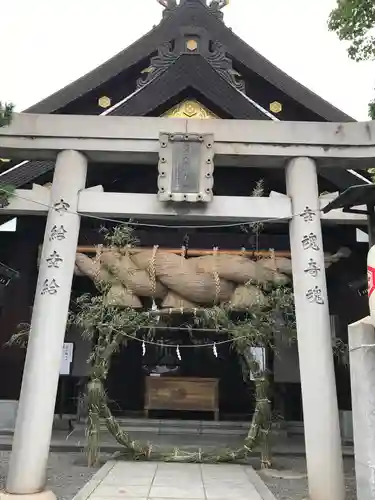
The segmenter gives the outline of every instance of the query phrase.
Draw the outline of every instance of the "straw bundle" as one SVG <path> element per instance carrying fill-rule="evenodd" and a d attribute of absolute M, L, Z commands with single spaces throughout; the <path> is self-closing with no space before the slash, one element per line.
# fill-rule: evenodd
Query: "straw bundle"
<path fill-rule="evenodd" d="M 131 250 L 131 258 L 139 269 L 148 269 L 153 265 L 155 274 L 158 280 L 169 289 L 192 302 L 200 304 L 207 304 L 226 301 L 230 299 L 234 289 L 234 285 L 224 280 L 219 279 L 214 275 L 214 271 L 210 273 L 203 270 L 198 270 L 194 263 L 195 259 L 187 260 L 180 256 L 161 251 L 155 252 L 147 250 Z"/>
<path fill-rule="evenodd" d="M 258 261 L 258 263 L 268 270 L 274 271 L 285 274 L 290 275 L 292 274 L 292 264 L 291 259 L 286 258 L 282 257 L 273 257 L 264 259 Z"/>
<path fill-rule="evenodd" d="M 219 254 L 217 255 L 199 257 L 193 260 L 197 270 L 209 273 L 217 272 L 220 278 L 234 282 L 238 284 L 244 284 L 250 281 L 261 284 L 265 284 L 269 282 L 280 284 L 290 281 L 286 276 L 276 271 L 269 269 L 262 265 L 262 261 L 253 262 L 245 257 L 226 254 Z"/>
<path fill-rule="evenodd" d="M 105 305 L 138 308 L 143 307 L 139 298 L 128 291 L 121 283 L 112 285 L 106 296 L 104 301 Z"/>
<path fill-rule="evenodd" d="M 76 266 L 83 275 L 87 276 L 95 282 L 102 282 L 107 284 L 114 283 L 118 281 L 115 276 L 103 267 L 98 260 L 92 259 L 81 253 L 76 253 Z"/>
<path fill-rule="evenodd" d="M 136 266 L 127 253 L 124 256 L 116 252 L 105 251 L 101 256 L 101 262 L 112 274 L 116 276 L 121 283 L 131 292 L 141 297 L 165 298 L 167 292 L 164 286 L 158 281 L 152 280 L 148 272 Z"/>
<path fill-rule="evenodd" d="M 125 288 L 117 279 L 117 277 L 108 270 L 100 263 L 98 259 L 91 259 L 83 254 L 77 254 L 76 259 L 76 265 L 80 272 L 93 280 L 95 284 L 103 283 L 111 286 L 105 297 L 105 304 L 108 305 L 137 308 L 141 308 L 141 303 L 138 297 Z"/>
<path fill-rule="evenodd" d="M 255 307 L 263 308 L 263 307 L 267 306 L 267 300 L 265 296 L 261 290 L 257 286 L 243 285 L 239 285 L 234 292 L 230 301 L 230 304 L 233 309 L 240 311 L 245 311 Z"/>

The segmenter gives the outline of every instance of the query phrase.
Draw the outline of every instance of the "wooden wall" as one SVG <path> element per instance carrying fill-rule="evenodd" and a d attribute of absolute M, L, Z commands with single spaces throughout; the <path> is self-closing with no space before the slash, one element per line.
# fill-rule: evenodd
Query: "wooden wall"
<path fill-rule="evenodd" d="M 9 348 L 4 346 L 21 322 L 29 322 L 34 297 L 37 274 L 37 258 L 38 244 L 42 240 L 44 220 L 33 217 L 18 218 L 17 232 L 13 233 L 0 233 L 0 258 L 3 263 L 19 272 L 21 277 L 12 281 L 5 291 L 1 307 L 0 322 L 0 399 L 18 399 L 24 361 L 24 350 L 15 347 Z"/>

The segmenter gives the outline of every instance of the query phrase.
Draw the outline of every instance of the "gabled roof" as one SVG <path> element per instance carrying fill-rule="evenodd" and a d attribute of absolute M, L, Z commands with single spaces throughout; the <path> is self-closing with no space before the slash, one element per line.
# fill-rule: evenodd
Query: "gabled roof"
<path fill-rule="evenodd" d="M 261 93 L 268 87 L 272 89 L 272 96 L 288 104 L 278 116 L 280 120 L 353 121 L 352 119 L 292 79 L 256 52 L 226 27 L 218 13 L 209 9 L 203 0 L 181 0 L 180 6 L 166 12 L 158 26 L 132 45 L 102 65 L 58 92 L 29 108 L 26 112 L 47 113 L 101 114 L 103 110 L 98 104 L 98 96 L 109 95 L 112 99 L 113 107 L 108 109 L 104 114 L 130 116 L 154 116 L 162 114 L 180 99 L 195 96 L 220 117 L 240 119 L 272 119 L 272 114 L 266 111 L 270 101 L 268 95 Z M 53 162 L 34 161 L 15 168 L 14 164 L 7 165 L 8 169 L 0 175 L 0 181 L 21 187 L 54 168 Z M 364 182 L 346 171 L 331 169 L 321 174 L 341 189 Z"/>
<path fill-rule="evenodd" d="M 353 119 L 309 90 L 279 69 L 248 45 L 228 28 L 217 14 L 211 10 L 199 0 L 185 0 L 179 7 L 171 11 L 159 24 L 143 37 L 100 66 L 66 87 L 27 109 L 26 112 L 45 113 L 61 112 L 66 105 L 78 99 L 86 93 L 99 88 L 109 80 L 128 70 L 142 60 L 149 58 L 159 46 L 177 37 L 181 31 L 181 27 L 192 27 L 206 29 L 211 39 L 220 41 L 232 58 L 251 71 L 257 74 L 275 87 L 327 121 L 354 121 Z"/>

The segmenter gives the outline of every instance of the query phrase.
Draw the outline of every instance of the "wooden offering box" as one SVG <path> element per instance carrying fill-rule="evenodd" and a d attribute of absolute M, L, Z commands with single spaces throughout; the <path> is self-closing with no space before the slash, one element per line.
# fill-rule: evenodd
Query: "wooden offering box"
<path fill-rule="evenodd" d="M 214 412 L 215 421 L 219 419 L 219 401 L 218 392 L 219 380 L 210 378 L 167 377 L 161 377 L 148 376 L 146 380 L 145 413 L 147 417 L 149 410 L 160 410 Z"/>

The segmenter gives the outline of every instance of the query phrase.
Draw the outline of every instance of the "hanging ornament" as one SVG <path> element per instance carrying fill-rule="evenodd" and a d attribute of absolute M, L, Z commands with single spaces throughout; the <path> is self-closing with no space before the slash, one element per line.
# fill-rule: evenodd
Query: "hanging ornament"
<path fill-rule="evenodd" d="M 218 354 L 216 344 L 215 342 L 213 345 L 213 353 L 216 358 L 218 358 Z"/>
<path fill-rule="evenodd" d="M 176 353 L 178 360 L 182 361 L 180 360 L 182 359 L 181 356 L 180 350 L 178 345 L 176 349 Z"/>
<path fill-rule="evenodd" d="M 143 341 L 142 344 L 142 356 L 145 356 L 146 352 L 146 348 L 145 341 Z"/>
<path fill-rule="evenodd" d="M 152 312 L 158 311 L 158 307 L 153 297 L 152 302 L 152 306 L 151 308 Z M 159 323 L 160 319 L 160 316 L 155 316 L 156 323 Z"/>

